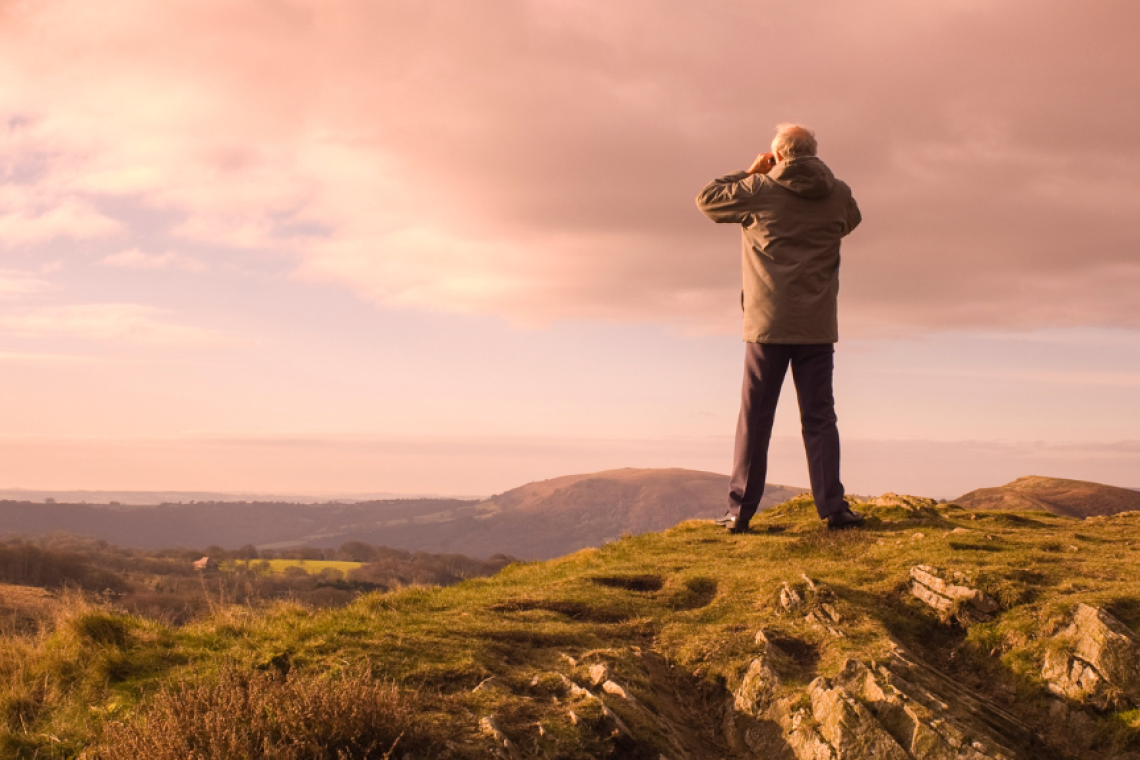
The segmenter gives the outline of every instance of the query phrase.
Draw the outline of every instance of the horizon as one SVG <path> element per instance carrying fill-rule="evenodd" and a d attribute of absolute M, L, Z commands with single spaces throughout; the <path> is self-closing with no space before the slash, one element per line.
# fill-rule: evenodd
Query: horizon
<path fill-rule="evenodd" d="M 692 202 L 706 181 L 747 166 L 785 120 L 815 128 L 822 158 L 853 189 L 865 221 L 843 244 L 835 389 L 847 490 L 949 498 L 1031 474 L 1140 488 L 1140 308 L 1140 234 L 1132 223 L 1140 190 L 1140 145 L 1127 93 L 1140 85 L 1140 53 L 1132 38 L 1140 7 L 1118 1 L 1080 8 L 1061 0 L 911 4 L 888 0 L 779 9 L 729 2 L 713 13 L 680 2 L 597 7 L 574 0 L 538 0 L 453 7 L 353 0 L 332 6 L 307 0 L 245 8 L 222 2 L 112 0 L 93 13 L 77 0 L 53 0 L 0 9 L 0 486 L 37 491 L 143 491 L 286 494 L 492 494 L 551 477 L 629 467 L 728 471 L 743 367 L 738 230 L 706 222 Z M 808 483 L 792 383 L 786 382 L 776 418 L 769 473 L 771 483 Z"/>
<path fill-rule="evenodd" d="M 207 491 L 95 490 L 88 489 L 62 490 L 16 488 L 0 488 L 0 501 L 10 500 L 34 503 L 47 499 L 44 503 L 77 504 L 95 506 L 113 506 L 136 507 L 193 504 L 197 502 L 250 503 L 268 503 L 277 502 L 310 505 L 383 501 L 448 499 L 472 501 L 485 501 L 515 489 L 510 489 L 497 493 L 473 494 L 364 492 L 356 493 L 284 493 Z M 981 486 L 953 497 L 910 494 L 919 497 L 952 500 L 977 490 L 1008 485 L 1024 478 L 1040 477 L 1054 479 L 1047 475 L 1027 475 L 1006 483 Z M 796 489 L 808 494 L 811 487 L 780 483 L 767 483 L 775 488 Z M 568 477 L 605 475 L 613 470 L 591 473 L 573 473 Z M 1102 483 L 1109 486 L 1140 492 L 1140 486 L 1124 486 L 1116 484 Z M 873 498 L 883 495 L 848 493 L 852 497 Z M 530 481 L 514 487 L 519 488 L 547 481 Z M 728 478 L 728 473 L 709 473 Z"/>

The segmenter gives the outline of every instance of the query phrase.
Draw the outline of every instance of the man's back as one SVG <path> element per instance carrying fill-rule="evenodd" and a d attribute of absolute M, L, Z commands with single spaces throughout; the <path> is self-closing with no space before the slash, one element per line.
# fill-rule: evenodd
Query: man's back
<path fill-rule="evenodd" d="M 834 178 L 827 166 L 814 155 L 783 160 L 766 174 L 740 172 L 718 179 L 706 186 L 696 200 L 702 212 L 718 223 L 741 223 L 743 232 L 742 270 L 743 276 L 744 336 L 746 342 L 800 344 L 837 342 L 837 301 L 840 240 L 860 223 L 861 217 L 848 185 Z"/>
<path fill-rule="evenodd" d="M 759 154 L 748 170 L 717 179 L 704 188 L 696 200 L 700 210 L 716 222 L 741 224 L 743 232 L 743 286 L 745 369 L 727 513 L 720 521 L 733 533 L 745 533 L 764 493 L 768 450 L 781 388 L 789 366 L 795 383 L 816 511 L 832 530 L 860 526 L 864 518 L 849 509 L 840 477 L 840 444 L 833 391 L 834 347 L 838 337 L 837 316 L 838 275 L 841 239 L 858 225 L 862 217 L 847 185 L 835 179 L 828 167 L 816 157 L 818 145 L 813 132 L 799 124 L 778 125 L 771 152 Z"/>

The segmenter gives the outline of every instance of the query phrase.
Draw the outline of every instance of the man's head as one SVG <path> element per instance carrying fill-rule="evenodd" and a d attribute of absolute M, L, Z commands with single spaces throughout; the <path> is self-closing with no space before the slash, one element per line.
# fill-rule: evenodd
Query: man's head
<path fill-rule="evenodd" d="M 801 125 L 787 123 L 778 125 L 776 135 L 772 142 L 772 152 L 776 154 L 778 160 L 809 156 L 815 156 L 817 151 L 817 143 L 813 131 Z"/>

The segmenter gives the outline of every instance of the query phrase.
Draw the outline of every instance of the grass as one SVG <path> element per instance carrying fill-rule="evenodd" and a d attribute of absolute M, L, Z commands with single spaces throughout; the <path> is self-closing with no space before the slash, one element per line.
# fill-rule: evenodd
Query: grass
<path fill-rule="evenodd" d="M 830 533 L 821 529 L 809 498 L 768 510 L 756 517 L 753 534 L 730 536 L 706 521 L 626 539 L 547 562 L 512 564 L 493 578 L 365 595 L 342 609 L 317 611 L 291 602 L 253 611 L 245 607 L 217 606 L 208 616 L 178 628 L 107 610 L 73 595 L 60 604 L 38 633 L 0 638 L 0 757 L 191 757 L 199 749 L 227 739 L 234 755 L 216 752 L 209 757 L 252 757 L 254 746 L 273 747 L 263 757 L 324 756 L 304 753 L 316 743 L 344 751 L 344 757 L 385 757 L 396 746 L 416 756 L 487 757 L 487 743 L 478 720 L 493 713 L 524 753 L 540 757 L 607 757 L 614 747 L 598 738 L 607 717 L 592 703 L 573 708 L 578 722 L 569 718 L 562 675 L 586 683 L 590 666 L 604 661 L 640 701 L 667 710 L 672 698 L 663 682 L 681 694 L 705 695 L 715 707 L 725 690 L 735 688 L 755 651 L 755 632 L 763 629 L 790 658 L 786 689 L 800 689 L 818 675 L 836 675 L 850 657 L 865 660 L 887 656 L 893 637 L 983 693 L 1015 687 L 1030 725 L 1051 731 L 1028 708 L 1039 709 L 1044 690 L 1038 667 L 1052 631 L 1077 601 L 1117 610 L 1129 625 L 1140 623 L 1140 515 L 1080 520 L 1039 513 L 972 512 L 951 505 L 869 507 L 865 530 Z M 1002 604 L 1000 616 L 968 630 L 941 621 L 909 593 L 909 568 L 920 563 L 962 572 Z M 777 598 L 786 582 L 809 599 L 814 592 L 826 601 L 842 620 L 843 639 L 785 610 Z M 1104 715 L 1104 733 L 1116 746 L 1135 741 L 1135 714 Z M 365 720 L 349 709 L 361 699 L 340 703 L 336 694 L 371 694 L 377 711 Z M 355 563 L 291 563 L 317 573 L 324 566 Z M 210 716 L 188 723 L 173 705 L 187 704 L 187 715 Z M 505 688 L 472 690 L 494 676 Z M 697 695 L 677 709 L 703 710 Z"/>

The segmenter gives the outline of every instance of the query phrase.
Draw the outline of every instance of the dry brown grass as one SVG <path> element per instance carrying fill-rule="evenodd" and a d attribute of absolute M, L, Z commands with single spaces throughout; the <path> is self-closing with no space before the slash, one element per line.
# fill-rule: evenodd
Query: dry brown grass
<path fill-rule="evenodd" d="M 126 723 L 108 723 L 101 741 L 88 755 L 99 760 L 186 760 L 193 757 L 215 760 L 245 760 L 256 757 L 266 760 L 343 760 L 400 756 L 407 752 L 433 756 L 434 743 L 418 721 L 417 696 L 402 692 L 390 683 L 376 682 L 369 673 L 361 671 L 333 677 L 241 671 L 230 668 L 208 683 L 182 683 L 159 692 L 138 716 Z"/>

